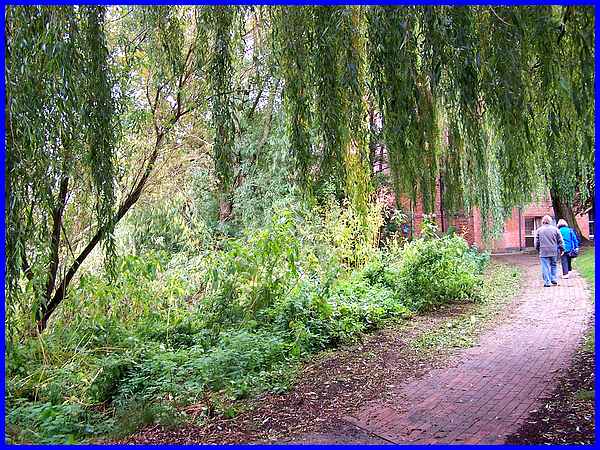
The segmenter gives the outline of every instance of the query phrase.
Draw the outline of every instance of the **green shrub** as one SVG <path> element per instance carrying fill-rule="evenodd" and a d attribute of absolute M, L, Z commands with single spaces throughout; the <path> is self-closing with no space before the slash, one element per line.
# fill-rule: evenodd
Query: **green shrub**
<path fill-rule="evenodd" d="M 374 266 L 369 266 L 361 271 L 356 271 L 346 280 L 341 280 L 336 286 L 331 295 L 330 301 L 333 307 L 332 319 L 334 343 L 345 343 L 353 341 L 361 333 L 374 330 L 382 326 L 385 320 L 396 318 L 404 318 L 410 315 L 409 309 L 404 305 L 397 287 L 390 287 L 386 278 L 386 270 L 382 272 Z"/>
<path fill-rule="evenodd" d="M 374 258 L 364 266 L 361 271 L 361 275 L 370 285 L 386 284 L 386 267 L 380 258 Z"/>
<path fill-rule="evenodd" d="M 149 252 L 142 256 L 124 255 L 119 257 L 117 262 L 118 278 L 111 280 L 105 273 L 97 274 L 87 273 L 83 274 L 78 285 L 53 319 L 60 331 L 71 329 L 74 324 L 90 331 L 98 346 L 110 346 L 123 340 L 125 334 L 130 334 L 132 328 L 143 326 L 145 321 L 153 325 L 169 317 L 170 322 L 176 322 L 180 317 L 188 315 L 189 306 L 186 301 L 186 296 L 195 290 L 197 280 L 188 274 L 189 267 L 174 269 L 168 267 L 168 257 L 160 253 Z M 122 335 L 111 335 L 116 332 Z"/>
<path fill-rule="evenodd" d="M 88 390 L 88 398 L 93 404 L 112 401 L 117 392 L 121 382 L 131 368 L 133 367 L 134 361 L 127 355 L 116 354 L 102 358 L 98 364 L 98 372 L 91 384 Z"/>
<path fill-rule="evenodd" d="M 261 321 L 281 331 L 288 333 L 292 342 L 291 354 L 296 355 L 308 353 L 354 341 L 363 333 L 381 327 L 386 320 L 406 317 L 411 314 L 407 307 L 403 305 L 396 289 L 389 286 L 386 280 L 386 272 L 379 263 L 368 264 L 364 269 L 354 271 L 348 278 L 338 280 L 332 285 L 313 282 L 301 284 L 287 297 L 281 299 L 261 316 Z"/>
<path fill-rule="evenodd" d="M 204 374 L 211 389 L 220 390 L 233 384 L 237 380 L 242 378 L 247 374 L 267 370 L 281 361 L 285 360 L 288 354 L 289 348 L 283 336 L 273 333 L 259 331 L 255 332 L 240 331 L 227 333 L 221 335 L 220 344 L 208 353 L 202 365 Z"/>
<path fill-rule="evenodd" d="M 22 402 L 7 409 L 6 418 L 7 434 L 11 440 L 18 442 L 31 442 L 47 444 L 52 443 L 56 444 L 75 443 L 83 436 L 92 434 L 95 430 L 86 424 L 87 413 L 81 405 L 74 404 L 56 405 L 48 403 L 39 403 L 31 404 Z"/>
<path fill-rule="evenodd" d="M 171 404 L 157 401 L 144 401 L 134 400 L 118 408 L 115 415 L 114 426 L 111 430 L 111 435 L 117 437 L 124 437 L 133 433 L 145 426 L 157 424 L 167 428 L 173 427 L 179 424 L 185 419 L 184 414 Z"/>
<path fill-rule="evenodd" d="M 490 261 L 490 252 L 480 252 L 478 248 L 473 244 L 465 254 L 465 258 L 470 258 L 475 264 L 477 268 L 477 273 L 482 274 Z"/>
<path fill-rule="evenodd" d="M 321 210 L 320 217 L 319 229 L 315 231 L 314 236 L 319 238 L 342 266 L 347 269 L 360 268 L 377 255 L 380 232 L 383 222 L 382 206 L 378 204 L 371 204 L 365 215 L 361 216 L 348 201 L 341 205 L 332 195 L 325 203 Z"/>
<path fill-rule="evenodd" d="M 212 343 L 209 332 L 205 328 L 204 322 L 195 319 L 195 317 L 180 322 L 170 323 L 158 323 L 148 329 L 144 329 L 143 334 L 144 338 L 163 345 L 167 348 L 174 349 L 188 348 L 198 344 L 204 348 L 208 348 Z"/>
<path fill-rule="evenodd" d="M 118 403 L 122 405 L 135 401 L 172 401 L 188 403 L 200 398 L 207 389 L 217 391 L 224 389 L 236 396 L 244 395 L 250 389 L 246 385 L 253 385 L 248 381 L 249 377 L 268 370 L 285 360 L 289 352 L 289 345 L 282 335 L 260 331 L 252 332 L 243 330 L 222 333 L 216 346 L 206 351 L 200 346 L 176 350 L 154 349 L 142 358 L 134 365 L 120 384 Z"/>
<path fill-rule="evenodd" d="M 416 311 L 422 311 L 434 308 L 445 303 L 465 299 L 477 300 L 480 294 L 481 280 L 481 261 L 473 257 L 465 240 L 458 236 L 446 236 L 439 238 L 422 237 L 405 246 L 399 262 L 396 281 L 400 287 L 402 295 L 406 303 Z"/>
<path fill-rule="evenodd" d="M 257 311 L 270 306 L 294 287 L 299 277 L 298 267 L 299 243 L 295 235 L 291 218 L 289 213 L 276 216 L 268 227 L 255 231 L 244 237 L 227 243 L 228 249 L 217 254 L 214 258 L 207 274 L 206 282 L 209 294 L 203 303 L 203 312 L 207 317 L 207 325 L 217 332 L 232 325 L 253 319 Z"/>
<path fill-rule="evenodd" d="M 260 324 L 267 328 L 272 328 L 288 335 L 288 339 L 291 343 L 290 352 L 294 357 L 324 349 L 329 345 L 331 338 L 331 320 L 332 308 L 326 298 L 328 286 L 320 285 L 318 281 L 309 280 L 300 283 L 286 296 L 279 299 L 269 308 L 264 311 L 258 318 Z"/>

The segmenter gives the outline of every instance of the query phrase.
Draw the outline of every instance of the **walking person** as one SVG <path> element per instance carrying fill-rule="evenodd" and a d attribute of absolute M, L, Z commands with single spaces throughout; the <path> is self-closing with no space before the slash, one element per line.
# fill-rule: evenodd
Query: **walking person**
<path fill-rule="evenodd" d="M 572 259 L 578 255 L 579 251 L 579 240 L 574 230 L 568 226 L 567 222 L 563 219 L 559 219 L 557 226 L 560 232 L 564 242 L 564 251 L 561 256 L 562 278 L 569 279 L 569 273 L 572 269 Z"/>
<path fill-rule="evenodd" d="M 540 259 L 543 279 L 544 283 L 544 287 L 549 287 L 558 284 L 557 277 L 557 260 L 564 250 L 564 242 L 560 231 L 552 223 L 552 219 L 549 215 L 545 215 L 542 219 L 542 225 L 536 231 L 534 239 L 534 247 L 538 250 Z"/>

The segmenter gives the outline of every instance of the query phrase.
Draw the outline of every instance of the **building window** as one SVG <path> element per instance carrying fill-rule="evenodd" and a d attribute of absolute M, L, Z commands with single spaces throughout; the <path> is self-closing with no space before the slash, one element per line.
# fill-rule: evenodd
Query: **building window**
<path fill-rule="evenodd" d="M 594 232 L 595 212 L 593 207 L 588 213 L 589 236 L 590 239 L 594 239 Z"/>
<path fill-rule="evenodd" d="M 534 228 L 535 228 L 534 221 L 536 219 L 532 218 L 525 218 L 525 235 L 528 236 L 533 236 Z"/>
<path fill-rule="evenodd" d="M 542 217 L 526 217 L 525 220 L 525 235 L 528 236 L 534 236 L 536 230 L 541 226 L 542 222 Z"/>
<path fill-rule="evenodd" d="M 542 222 L 541 223 L 542 217 L 540 216 L 538 217 L 525 217 L 525 247 L 533 247 L 534 243 L 534 239 L 535 231 L 541 226 Z"/>

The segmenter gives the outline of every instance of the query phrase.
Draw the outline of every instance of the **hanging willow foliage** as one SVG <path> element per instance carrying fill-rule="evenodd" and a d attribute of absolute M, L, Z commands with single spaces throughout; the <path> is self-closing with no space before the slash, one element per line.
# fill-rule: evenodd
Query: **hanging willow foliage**
<path fill-rule="evenodd" d="M 279 71 L 285 83 L 283 91 L 284 106 L 287 117 L 288 130 L 291 147 L 291 156 L 294 161 L 295 170 L 294 177 L 297 183 L 302 186 L 307 193 L 312 192 L 314 182 L 312 141 L 310 131 L 312 123 L 312 85 L 310 77 L 310 62 L 312 34 L 312 15 L 310 7 L 279 7 L 274 13 L 274 41 L 280 54 Z"/>
<path fill-rule="evenodd" d="M 483 217 L 492 219 L 482 221 L 484 233 L 497 231 L 510 207 L 527 202 L 543 182 L 542 173 L 555 184 L 569 202 L 576 193 L 582 196 L 591 195 L 589 180 L 593 180 L 593 114 L 592 69 L 593 15 L 591 10 L 559 7 L 498 8 L 486 7 L 398 7 L 392 8 L 374 7 L 369 10 L 369 29 L 370 75 L 384 120 L 384 134 L 389 156 L 393 182 L 398 194 L 405 193 L 415 197 L 418 190 L 427 208 L 437 174 L 436 163 L 442 167 L 446 206 L 454 209 L 479 207 Z M 554 142 L 560 142 L 562 153 L 555 148 Z M 547 169 L 559 162 L 561 168 Z M 434 147 L 441 142 L 441 150 Z"/>
<path fill-rule="evenodd" d="M 542 162 L 541 166 L 553 193 L 559 194 L 563 202 L 572 203 L 577 194 L 584 203 L 594 194 L 589 181 L 594 179 L 594 108 L 593 104 L 594 92 L 593 87 L 594 79 L 593 58 L 594 26 L 593 15 L 589 9 L 569 7 L 561 10 L 553 9 L 548 13 L 549 21 L 554 19 L 554 28 L 548 27 L 553 33 L 546 32 L 547 39 L 545 59 L 541 65 L 542 76 L 539 83 L 539 88 L 533 92 L 542 141 L 546 144 L 546 152 L 541 153 Z"/>
<path fill-rule="evenodd" d="M 420 157 L 415 153 L 419 150 L 416 145 L 418 129 L 416 117 L 417 77 L 415 72 L 416 66 L 416 41 L 414 31 L 416 17 L 413 8 L 381 7 L 377 6 L 370 9 L 368 14 L 369 48 L 369 65 L 376 98 L 383 116 L 383 131 L 388 153 L 393 185 L 396 191 L 408 193 L 415 201 L 417 193 L 415 183 L 420 177 L 416 170 Z"/>
<path fill-rule="evenodd" d="M 453 210 L 479 208 L 485 235 L 496 233 L 511 207 L 530 201 L 533 193 L 550 184 L 567 199 L 592 196 L 589 179 L 593 179 L 593 57 L 593 15 L 590 9 L 570 7 L 372 7 L 357 8 L 281 8 L 276 41 L 283 49 L 279 67 L 285 81 L 285 98 L 296 167 L 307 190 L 320 178 L 333 178 L 339 191 L 352 163 L 344 148 L 359 135 L 354 105 L 362 105 L 367 91 L 372 93 L 383 119 L 383 134 L 389 159 L 392 184 L 398 194 L 422 199 L 426 210 L 433 207 L 437 179 L 443 180 L 445 206 Z M 358 54 L 347 50 L 365 27 L 367 37 L 364 50 L 367 60 L 365 74 L 348 78 Z M 348 28 L 345 17 L 355 17 L 356 26 Z M 356 183 L 348 183 L 345 194 L 349 196 Z M 311 127 L 319 130 L 311 141 Z"/>
<path fill-rule="evenodd" d="M 503 144 L 502 151 L 498 153 L 503 183 L 502 189 L 507 203 L 512 199 L 526 200 L 533 188 L 534 159 L 536 146 L 530 131 L 531 121 L 531 102 L 529 85 L 531 69 L 531 54 L 528 47 L 531 41 L 530 30 L 523 27 L 527 25 L 527 9 L 501 8 L 486 14 L 482 23 L 482 34 L 494 36 L 493 42 L 487 42 L 482 52 L 483 60 L 488 63 L 482 69 L 482 90 L 484 91 L 485 105 Z"/>
<path fill-rule="evenodd" d="M 361 215 L 365 212 L 372 187 L 370 182 L 371 166 L 369 155 L 369 129 L 366 96 L 367 57 L 366 50 L 367 34 L 365 18 L 365 11 L 364 7 L 346 7 L 343 14 L 341 47 L 345 52 L 345 62 L 342 69 L 342 84 L 344 88 L 344 97 L 345 107 L 348 112 L 348 135 L 345 146 L 346 169 L 346 189 L 352 203 Z"/>
<path fill-rule="evenodd" d="M 285 82 L 284 101 L 287 113 L 292 155 L 295 161 L 297 179 L 309 196 L 331 186 L 339 199 L 347 195 L 357 208 L 364 211 L 370 194 L 367 109 L 366 104 L 366 41 L 365 10 L 361 7 L 285 7 L 278 9 L 275 19 L 275 34 L 279 52 L 280 72 Z"/>
<path fill-rule="evenodd" d="M 149 38 L 146 44 L 150 50 L 148 53 L 150 61 L 150 65 L 156 69 L 153 79 L 157 85 L 167 82 L 175 78 L 181 73 L 184 63 L 183 47 L 184 43 L 184 23 L 182 25 L 177 9 L 166 6 L 154 6 L 141 9 L 142 16 L 141 24 L 148 30 Z"/>
<path fill-rule="evenodd" d="M 208 75 L 210 88 L 212 117 L 214 124 L 214 145 L 215 168 L 220 187 L 219 191 L 226 195 L 230 193 L 233 181 L 233 167 L 234 157 L 233 152 L 235 133 L 235 126 L 232 99 L 232 60 L 234 32 L 233 27 L 237 12 L 237 8 L 232 6 L 216 6 L 205 9 L 204 14 L 205 21 L 209 30 L 209 38 L 212 45 L 211 54 L 208 69 Z"/>
<path fill-rule="evenodd" d="M 486 237 L 497 232 L 512 207 L 528 202 L 534 193 L 552 186 L 568 201 L 586 199 L 593 195 L 593 97 L 593 13 L 589 8 L 561 7 L 392 7 L 374 6 L 355 8 L 342 7 L 280 8 L 274 39 L 282 49 L 279 68 L 285 83 L 285 103 L 297 173 L 306 191 L 324 180 L 334 180 L 337 191 L 349 196 L 359 183 L 349 182 L 344 187 L 339 180 L 348 179 L 353 163 L 344 148 L 360 134 L 354 106 L 362 107 L 366 94 L 372 94 L 383 121 L 383 134 L 390 165 L 392 182 L 397 194 L 422 199 L 426 211 L 433 208 L 437 180 L 443 181 L 445 207 L 454 210 L 479 208 Z M 351 43 L 360 41 L 361 32 L 365 34 L 365 72 L 349 77 L 357 55 Z M 355 24 L 348 29 L 346 17 L 354 17 Z"/>
<path fill-rule="evenodd" d="M 86 136 L 86 141 L 89 161 L 96 197 L 96 214 L 99 227 L 106 229 L 107 238 L 103 240 L 109 270 L 114 276 L 113 258 L 115 254 L 114 241 L 111 233 L 114 228 L 113 217 L 115 200 L 114 185 L 114 163 L 113 148 L 116 137 L 115 129 L 118 125 L 114 119 L 114 104 L 112 96 L 112 82 L 109 78 L 108 53 L 106 41 L 103 28 L 104 12 L 103 8 L 93 7 L 83 9 L 85 24 L 85 38 L 89 56 L 88 63 L 82 69 L 84 79 L 86 83 L 83 94 L 85 99 L 83 113 L 87 118 L 87 125 L 84 129 Z"/>
<path fill-rule="evenodd" d="M 342 39 L 344 7 L 313 8 L 314 38 L 313 60 L 311 65 L 312 71 L 312 80 L 316 84 L 315 93 L 315 123 L 321 139 L 322 154 L 319 159 L 320 181 L 332 181 L 339 196 L 344 191 L 345 171 L 345 152 L 348 139 L 347 106 L 344 101 L 344 89 L 342 75 L 343 65 L 346 61 L 343 57 Z"/>
<path fill-rule="evenodd" d="M 109 254 L 113 252 L 112 233 L 112 219 L 115 200 L 114 189 L 113 144 L 115 136 L 114 109 L 107 60 L 107 50 L 103 30 L 104 8 L 91 6 L 50 8 L 27 6 L 6 9 L 6 124 L 7 128 L 6 195 L 6 285 L 7 317 L 17 307 L 16 298 L 18 291 L 26 286 L 18 283 L 23 273 L 28 281 L 27 288 L 37 293 L 36 299 L 48 298 L 59 275 L 59 247 L 63 225 L 63 214 L 69 200 L 73 185 L 89 183 L 96 200 L 96 227 L 105 229 L 105 247 Z M 40 310 L 34 305 L 33 312 Z"/>

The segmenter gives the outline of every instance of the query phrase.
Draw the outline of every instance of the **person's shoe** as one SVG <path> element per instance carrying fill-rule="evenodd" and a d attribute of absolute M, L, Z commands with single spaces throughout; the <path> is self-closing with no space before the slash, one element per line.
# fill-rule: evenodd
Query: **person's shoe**
<path fill-rule="evenodd" d="M 567 275 L 562 275 L 563 280 L 564 279 L 568 279 L 569 278 L 569 274 L 565 274 Z"/>
<path fill-rule="evenodd" d="M 544 287 L 550 287 L 553 285 L 545 284 L 544 283 Z"/>
<path fill-rule="evenodd" d="M 552 285 L 557 286 L 558 284 L 558 282 L 556 281 L 551 281 Z"/>

